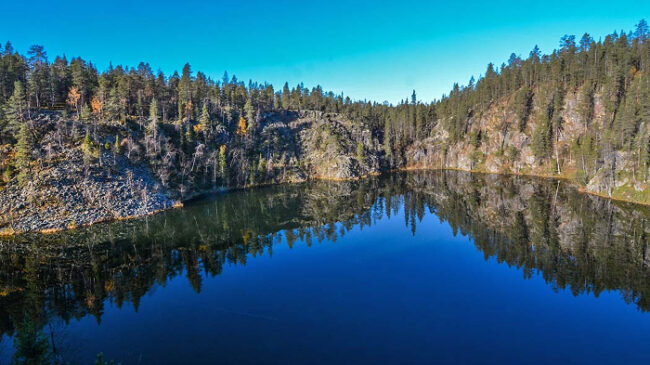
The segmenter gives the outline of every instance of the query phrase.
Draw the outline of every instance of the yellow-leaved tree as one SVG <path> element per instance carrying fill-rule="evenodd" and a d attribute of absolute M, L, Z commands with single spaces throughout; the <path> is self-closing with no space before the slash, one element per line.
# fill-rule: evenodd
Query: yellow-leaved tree
<path fill-rule="evenodd" d="M 73 106 L 74 106 L 77 115 L 77 119 L 79 119 L 79 102 L 81 95 L 76 87 L 72 87 L 69 92 L 68 95 L 66 102 L 67 101 L 68 105 Z"/>
<path fill-rule="evenodd" d="M 247 123 L 246 119 L 242 116 L 239 120 L 238 127 L 236 133 L 241 136 L 246 135 L 247 133 Z"/>
<path fill-rule="evenodd" d="M 91 100 L 91 106 L 93 115 L 94 114 L 102 119 L 103 119 L 103 103 L 97 96 L 93 96 Z"/>

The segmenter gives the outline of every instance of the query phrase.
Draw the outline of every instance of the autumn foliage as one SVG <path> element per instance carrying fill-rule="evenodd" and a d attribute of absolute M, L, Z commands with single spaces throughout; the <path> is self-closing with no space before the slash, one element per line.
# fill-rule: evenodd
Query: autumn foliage
<path fill-rule="evenodd" d="M 103 105 L 103 103 L 101 102 L 97 96 L 94 96 L 91 101 L 91 103 L 92 113 L 96 115 L 102 115 Z"/>
<path fill-rule="evenodd" d="M 247 133 L 247 122 L 245 118 L 244 117 L 240 117 L 237 130 L 236 133 L 241 136 L 246 135 Z"/>
<path fill-rule="evenodd" d="M 81 95 L 76 87 L 72 87 L 69 91 L 68 96 L 66 101 L 68 105 L 73 106 L 77 112 L 77 114 L 79 114 L 78 103 L 81 97 Z"/>

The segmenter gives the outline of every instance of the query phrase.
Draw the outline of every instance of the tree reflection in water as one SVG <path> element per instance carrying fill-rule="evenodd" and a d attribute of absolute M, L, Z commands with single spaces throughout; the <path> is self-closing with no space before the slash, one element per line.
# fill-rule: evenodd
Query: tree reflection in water
<path fill-rule="evenodd" d="M 0 334 L 14 336 L 27 322 L 45 326 L 55 319 L 67 321 L 90 315 L 101 321 L 105 303 L 109 301 L 120 307 L 128 302 L 137 308 L 142 297 L 155 285 L 162 285 L 178 275 L 185 275 L 194 290 L 200 293 L 203 277 L 219 275 L 226 264 L 242 265 L 259 255 L 272 255 L 274 245 L 282 236 L 291 247 L 298 240 L 309 246 L 316 242 L 333 241 L 353 228 L 373 225 L 377 220 L 403 210 L 406 225 L 416 234 L 418 222 L 428 213 L 436 215 L 451 226 L 455 234 L 467 235 L 486 257 L 521 269 L 527 278 L 538 272 L 552 288 L 569 289 L 575 295 L 589 293 L 597 296 L 605 290 L 618 290 L 626 301 L 645 311 L 650 310 L 647 242 L 649 210 L 645 207 L 616 202 L 582 194 L 562 182 L 513 176 L 483 175 L 452 171 L 425 171 L 394 174 L 347 182 L 319 181 L 305 184 L 276 186 L 235 192 L 204 199 L 189 204 L 184 208 L 137 220 L 97 225 L 71 232 L 40 236 L 21 236 L 4 240 L 0 249 Z"/>

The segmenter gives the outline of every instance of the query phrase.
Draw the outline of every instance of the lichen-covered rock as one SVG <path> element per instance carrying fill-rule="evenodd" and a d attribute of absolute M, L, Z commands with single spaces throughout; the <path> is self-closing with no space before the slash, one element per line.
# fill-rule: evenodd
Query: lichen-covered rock
<path fill-rule="evenodd" d="M 171 189 L 161 174 L 154 174 L 145 154 L 145 146 L 130 143 L 123 136 L 120 153 L 110 152 L 120 126 L 105 126 L 94 133 L 95 144 L 92 153 L 85 152 L 80 142 L 89 128 L 80 122 L 68 121 L 55 114 L 40 114 L 33 117 L 33 124 L 43 138 L 38 144 L 38 155 L 45 157 L 33 163 L 32 174 L 22 186 L 15 178 L 0 188 L 0 233 L 5 234 L 32 231 L 46 231 L 70 228 L 105 221 L 146 215 L 169 208 L 183 200 L 192 198 L 216 187 L 184 185 L 179 189 Z M 255 137 L 260 148 L 260 156 L 281 156 L 261 163 L 255 167 L 261 179 L 251 182 L 250 167 L 233 169 L 229 188 L 245 187 L 258 184 L 302 182 L 311 179 L 355 179 L 381 170 L 382 162 L 381 146 L 377 138 L 361 124 L 352 122 L 342 115 L 311 112 L 274 112 L 263 115 L 258 133 Z M 74 135 L 64 143 L 59 129 L 62 125 L 66 128 L 66 133 Z M 233 137 L 222 133 L 219 140 L 223 143 Z M 242 155 L 229 157 L 247 161 Z M 10 158 L 9 153 L 1 155 Z M 179 171 L 168 171 L 173 174 Z"/>
<path fill-rule="evenodd" d="M 0 231 L 5 234 L 32 231 L 45 231 L 69 228 L 105 221 L 144 215 L 172 207 L 176 202 L 171 196 L 151 175 L 146 167 L 132 164 L 120 155 L 113 164 L 113 157 L 107 153 L 101 155 L 103 167 L 91 166 L 85 167 L 81 151 L 74 149 L 57 154 L 55 162 L 43 169 L 39 170 L 22 186 L 16 183 L 8 185 L 0 193 Z"/>

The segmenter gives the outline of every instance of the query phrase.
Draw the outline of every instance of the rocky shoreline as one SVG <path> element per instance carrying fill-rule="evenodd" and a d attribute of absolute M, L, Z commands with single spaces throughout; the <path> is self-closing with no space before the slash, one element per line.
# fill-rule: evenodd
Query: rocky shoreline
<path fill-rule="evenodd" d="M 102 156 L 109 168 L 84 167 L 81 154 L 77 150 L 66 153 L 65 159 L 51 167 L 41 170 L 22 188 L 12 183 L 0 191 L 0 206 L 9 207 L 0 212 L 0 234 L 4 236 L 28 232 L 37 232 L 48 233 L 102 222 L 140 217 L 171 208 L 180 204 L 179 199 L 174 199 L 172 194 L 164 189 L 160 185 L 144 166 L 133 165 L 120 158 L 113 163 L 111 155 Z"/>

